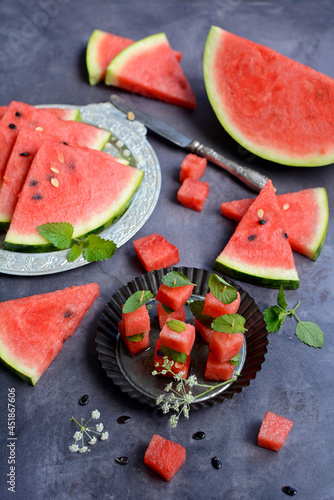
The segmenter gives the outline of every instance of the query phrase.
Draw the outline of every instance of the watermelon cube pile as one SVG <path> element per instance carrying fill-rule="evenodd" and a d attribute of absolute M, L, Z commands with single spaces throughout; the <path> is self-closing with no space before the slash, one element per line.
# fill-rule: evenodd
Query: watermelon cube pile
<path fill-rule="evenodd" d="M 131 356 L 134 356 L 139 353 L 149 348 L 150 344 L 149 335 L 149 330 L 145 331 L 143 335 L 141 334 L 137 334 L 129 336 L 125 334 L 124 323 L 122 319 L 118 324 L 118 328 L 120 337 L 127 348 Z"/>
<path fill-rule="evenodd" d="M 146 332 L 150 331 L 150 319 L 146 304 L 144 304 L 136 310 L 126 313 L 122 313 L 123 322 L 124 326 L 124 332 L 127 337 Z"/>
<path fill-rule="evenodd" d="M 213 334 L 214 330 L 200 322 L 197 318 L 194 318 L 194 323 L 196 331 L 200 334 L 206 343 L 209 343 Z"/>
<path fill-rule="evenodd" d="M 183 307 L 186 302 L 191 296 L 194 288 L 193 284 L 175 287 L 170 287 L 163 283 L 161 284 L 156 295 L 156 299 L 168 307 L 176 311 Z"/>
<path fill-rule="evenodd" d="M 162 268 L 172 266 L 178 263 L 180 259 L 179 256 L 179 251 L 177 247 L 172 244 L 164 237 L 155 232 L 154 234 L 148 235 L 133 241 L 134 248 L 138 258 L 146 271 L 158 270 Z"/>
<path fill-rule="evenodd" d="M 180 203 L 186 207 L 196 211 L 201 212 L 209 193 L 209 183 L 200 181 L 192 178 L 186 178 L 183 182 L 177 193 L 177 198 Z"/>
<path fill-rule="evenodd" d="M 168 440 L 159 435 L 154 434 L 146 450 L 144 457 L 144 463 L 153 470 L 160 475 L 167 481 L 169 481 L 174 477 L 184 464 L 186 459 L 186 449 L 181 445 L 170 440 Z"/>
<path fill-rule="evenodd" d="M 209 349 L 220 363 L 224 363 L 230 360 L 238 354 L 243 344 L 244 340 L 243 334 L 239 332 L 230 334 L 225 332 L 214 331 L 211 337 L 209 345 Z"/>
<path fill-rule="evenodd" d="M 275 451 L 279 451 L 283 446 L 288 435 L 290 431 L 293 426 L 293 421 L 269 411 L 267 411 L 263 419 L 258 436 L 258 445 L 265 448 Z"/>
<path fill-rule="evenodd" d="M 194 326 L 188 323 L 181 322 L 184 326 L 184 330 L 180 332 L 176 331 L 169 327 L 169 322 L 168 319 L 160 332 L 159 338 L 162 346 L 166 347 L 169 349 L 189 355 L 193 346 L 195 339 L 195 330 Z"/>
<path fill-rule="evenodd" d="M 237 292 L 237 297 L 234 301 L 229 304 L 225 304 L 220 300 L 210 291 L 206 296 L 204 302 L 203 308 L 202 310 L 202 314 L 207 315 L 213 318 L 216 318 L 222 315 L 227 314 L 234 314 L 238 311 L 240 304 L 240 294 L 241 293 Z"/>
<path fill-rule="evenodd" d="M 145 295 L 145 291 L 138 291 L 130 296 L 122 307 L 122 319 L 118 324 L 118 328 L 120 337 L 132 356 L 149 348 L 150 343 L 149 336 L 151 326 L 149 313 L 145 302 L 152 297 L 151 293 Z"/>
<path fill-rule="evenodd" d="M 181 171 L 180 169 L 179 179 L 182 184 L 186 178 L 190 178 L 198 180 L 204 175 L 206 169 L 207 163 L 207 159 L 191 153 L 188 153 L 181 164 Z"/>
<path fill-rule="evenodd" d="M 234 364 L 228 361 L 221 363 L 215 356 L 212 352 L 209 352 L 205 370 L 204 378 L 207 380 L 226 381 L 232 378 L 235 366 Z"/>

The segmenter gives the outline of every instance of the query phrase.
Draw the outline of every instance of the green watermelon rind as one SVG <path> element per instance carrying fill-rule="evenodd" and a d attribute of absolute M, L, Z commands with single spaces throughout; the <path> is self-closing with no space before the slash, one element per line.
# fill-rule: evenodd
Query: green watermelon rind
<path fill-rule="evenodd" d="M 104 223 L 85 231 L 85 230 L 79 235 L 74 235 L 75 239 L 84 238 L 90 234 L 97 234 L 108 228 L 113 223 L 122 216 L 129 207 L 142 181 L 144 174 L 144 172 L 138 169 L 136 171 L 136 176 L 129 187 L 131 194 L 124 203 L 113 211 L 109 218 Z M 3 250 L 26 253 L 41 253 L 46 252 L 59 251 L 43 237 L 37 234 L 35 238 L 41 241 L 41 243 L 29 243 L 29 238 L 26 238 L 27 243 L 16 242 L 14 238 L 4 241 Z"/>
<path fill-rule="evenodd" d="M 281 284 L 284 289 L 295 289 L 299 288 L 299 280 L 298 276 L 294 270 L 278 269 L 279 268 L 272 269 L 266 268 L 265 272 L 257 266 L 243 265 L 239 262 L 228 259 L 225 257 L 218 256 L 213 267 L 220 272 L 234 279 L 269 288 L 280 288 Z"/>
<path fill-rule="evenodd" d="M 88 42 L 86 52 L 86 63 L 88 75 L 89 83 L 92 87 L 93 86 L 100 82 L 101 73 L 101 69 L 97 62 L 97 48 L 100 41 L 105 36 L 105 32 L 95 29 L 91 35 Z"/>
<path fill-rule="evenodd" d="M 0 359 L 3 364 L 14 373 L 19 376 L 19 377 L 33 386 L 37 383 L 42 374 L 38 372 L 38 370 L 26 366 L 21 360 L 17 358 L 12 356 L 0 340 Z M 1 336 L 1 329 L 0 331 L 0 338 Z"/>
<path fill-rule="evenodd" d="M 253 153 L 260 157 L 280 164 L 296 167 L 314 167 L 323 166 L 334 162 L 334 153 L 316 155 L 301 157 L 293 157 L 255 144 L 247 139 L 231 122 L 222 104 L 218 94 L 215 88 L 215 84 L 213 76 L 212 65 L 214 57 L 215 49 L 219 44 L 223 30 L 216 26 L 212 26 L 209 32 L 205 46 L 203 62 L 203 72 L 205 85 L 209 101 L 219 121 L 228 134 L 242 146 Z"/>
<path fill-rule="evenodd" d="M 327 236 L 329 217 L 329 210 L 327 192 L 325 188 L 317 188 L 316 194 L 320 215 L 318 221 L 317 232 L 313 239 L 312 243 L 308 245 L 309 256 L 312 260 L 316 261 L 320 254 L 324 246 Z"/>

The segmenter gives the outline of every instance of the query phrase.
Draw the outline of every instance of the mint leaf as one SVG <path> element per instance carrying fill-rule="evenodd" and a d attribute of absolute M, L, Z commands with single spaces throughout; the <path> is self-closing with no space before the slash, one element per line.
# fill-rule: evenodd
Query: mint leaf
<path fill-rule="evenodd" d="M 201 322 L 204 326 L 211 327 L 211 322 L 214 319 L 207 315 L 203 315 L 202 312 L 204 304 L 204 300 L 197 300 L 190 303 L 190 309 L 196 319 Z"/>
<path fill-rule="evenodd" d="M 174 350 L 161 345 L 160 350 L 169 358 L 176 362 L 181 362 L 179 363 L 185 364 L 187 360 L 187 354 L 180 352 Z"/>
<path fill-rule="evenodd" d="M 280 287 L 277 298 L 277 302 L 278 306 L 285 310 L 287 309 L 287 304 L 284 292 L 282 285 L 280 285 Z"/>
<path fill-rule="evenodd" d="M 152 293 L 153 292 L 151 292 L 147 290 L 140 290 L 138 291 L 137 291 L 128 298 L 125 303 L 122 309 L 123 313 L 128 313 L 133 312 L 138 309 L 147 302 L 154 297 Z"/>
<path fill-rule="evenodd" d="M 243 333 L 246 331 L 245 326 L 245 319 L 243 316 L 236 314 L 226 314 L 214 319 L 211 325 L 212 329 L 219 332 L 232 333 L 236 333 L 240 332 Z"/>
<path fill-rule="evenodd" d="M 169 315 L 175 311 L 164 304 L 161 304 L 163 309 L 168 315 L 169 316 L 171 316 Z"/>
<path fill-rule="evenodd" d="M 113 256 L 115 252 L 117 247 L 115 243 L 110 240 L 106 240 L 95 234 L 91 234 L 84 240 L 83 247 L 84 247 L 83 254 L 84 258 L 89 262 L 105 260 Z"/>
<path fill-rule="evenodd" d="M 237 293 L 236 289 L 222 278 L 215 274 L 210 275 L 209 282 L 208 282 L 210 290 L 215 297 L 219 300 L 225 304 L 229 304 L 233 302 L 237 299 Z"/>
<path fill-rule="evenodd" d="M 171 320 L 167 320 L 167 322 L 166 323 L 169 328 L 174 331 L 180 333 L 186 330 L 186 325 L 183 321 L 172 319 Z"/>
<path fill-rule="evenodd" d="M 68 256 L 68 261 L 71 262 L 75 260 L 80 256 L 82 252 L 82 248 L 80 245 L 76 244 L 74 244 L 72 248 L 70 250 Z"/>
<path fill-rule="evenodd" d="M 324 342 L 324 333 L 316 323 L 308 321 L 301 321 L 299 320 L 296 327 L 295 333 L 298 339 L 308 345 L 312 347 L 319 348 L 323 346 Z"/>
<path fill-rule="evenodd" d="M 177 287 L 190 285 L 194 284 L 190 282 L 190 281 L 183 273 L 175 271 L 168 273 L 164 276 L 163 276 L 161 280 L 166 286 L 171 287 Z"/>
<path fill-rule="evenodd" d="M 70 248 L 73 242 L 72 239 L 74 229 L 72 225 L 66 222 L 61 222 L 53 223 L 49 222 L 36 227 L 41 235 L 47 239 L 51 243 L 56 247 L 62 250 L 65 249 Z"/>
<path fill-rule="evenodd" d="M 279 306 L 272 306 L 263 311 L 264 320 L 266 324 L 267 332 L 272 333 L 278 331 L 284 322 L 286 318 L 287 313 L 280 308 Z"/>
<path fill-rule="evenodd" d="M 132 342 L 138 342 L 142 341 L 145 335 L 145 332 L 139 334 L 137 334 L 130 336 L 126 336 L 126 340 Z"/>
<path fill-rule="evenodd" d="M 229 362 L 235 365 L 238 365 L 240 360 L 241 354 L 242 353 L 238 353 L 238 354 L 229 360 Z"/>

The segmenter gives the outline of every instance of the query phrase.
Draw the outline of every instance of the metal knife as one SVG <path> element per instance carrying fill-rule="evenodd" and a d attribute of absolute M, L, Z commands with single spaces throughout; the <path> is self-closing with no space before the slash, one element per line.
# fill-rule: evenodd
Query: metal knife
<path fill-rule="evenodd" d="M 167 124 L 135 108 L 117 95 L 113 94 L 110 97 L 111 103 L 124 113 L 133 113 L 135 119 L 143 123 L 149 130 L 180 147 L 200 156 L 205 157 L 210 161 L 221 167 L 256 191 L 260 191 L 265 185 L 268 178 L 256 171 L 247 167 L 242 166 L 218 153 L 211 148 L 207 147 L 199 142 L 186 136 Z"/>

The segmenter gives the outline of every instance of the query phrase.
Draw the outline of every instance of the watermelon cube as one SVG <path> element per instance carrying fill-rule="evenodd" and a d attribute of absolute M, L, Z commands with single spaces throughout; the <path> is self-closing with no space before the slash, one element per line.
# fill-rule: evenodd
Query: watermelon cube
<path fill-rule="evenodd" d="M 186 328 L 182 332 L 178 332 L 171 329 L 168 325 L 168 321 L 167 320 L 160 333 L 160 337 L 161 345 L 173 350 L 189 355 L 193 346 L 195 339 L 195 327 L 188 323 L 184 323 Z"/>
<path fill-rule="evenodd" d="M 154 434 L 144 455 L 144 463 L 153 470 L 162 476 L 166 481 L 170 481 L 182 467 L 186 459 L 186 449 L 181 445 L 169 440 L 167 440 L 159 435 Z"/>
<path fill-rule="evenodd" d="M 235 366 L 235 365 L 229 362 L 229 361 L 222 363 L 219 362 L 212 352 L 209 352 L 204 376 L 206 380 L 225 381 L 229 380 L 232 378 Z"/>
<path fill-rule="evenodd" d="M 128 339 L 130 338 L 126 336 L 124 330 L 124 324 L 123 320 L 118 323 L 118 327 L 121 339 L 122 339 L 128 350 L 131 356 L 133 356 L 144 350 L 148 349 L 150 345 L 149 338 L 149 331 L 146 332 L 142 340 L 140 341 L 132 341 Z"/>
<path fill-rule="evenodd" d="M 233 302 L 229 304 L 225 304 L 215 297 L 211 291 L 206 296 L 204 301 L 204 305 L 202 310 L 202 314 L 204 314 L 213 317 L 211 318 L 216 318 L 222 315 L 227 314 L 234 314 L 238 311 L 240 304 L 240 294 L 241 293 L 237 292 L 237 298 Z"/>
<path fill-rule="evenodd" d="M 173 377 L 181 372 L 183 373 L 182 378 L 186 379 L 188 375 L 191 359 L 189 354 L 187 357 L 186 363 L 178 362 L 180 361 L 174 362 L 172 368 L 173 374 L 167 371 L 164 375 L 168 377 Z M 165 354 L 161 350 L 161 343 L 159 339 L 157 339 L 155 348 L 154 359 L 154 365 L 156 372 L 160 373 L 164 370 L 163 366 Z M 167 357 L 170 362 L 174 361 Z"/>
<path fill-rule="evenodd" d="M 244 338 L 243 333 L 235 333 L 229 334 L 229 333 L 213 331 L 209 345 L 209 349 L 214 355 L 221 364 L 228 361 L 238 354 L 243 344 Z"/>
<path fill-rule="evenodd" d="M 160 286 L 156 295 L 156 300 L 162 303 L 175 311 L 179 310 L 186 302 L 192 294 L 193 289 L 195 285 L 186 285 L 178 287 L 169 287 L 163 283 Z"/>
<path fill-rule="evenodd" d="M 174 319 L 182 321 L 186 321 L 186 314 L 184 306 L 183 305 L 180 309 L 169 314 L 164 310 L 163 306 L 159 301 L 157 304 L 157 312 L 159 324 L 160 329 L 162 329 L 167 319 Z"/>
<path fill-rule="evenodd" d="M 200 181 L 195 179 L 186 178 L 179 189 L 177 193 L 177 198 L 180 203 L 186 207 L 196 211 L 201 212 L 209 193 L 209 183 Z"/>
<path fill-rule="evenodd" d="M 198 180 L 204 175 L 206 168 L 207 163 L 207 159 L 194 154 L 190 153 L 184 159 L 181 165 L 181 169 L 179 177 L 181 184 L 186 178 L 190 178 Z"/>
<path fill-rule="evenodd" d="M 274 414 L 273 412 L 267 411 L 262 422 L 258 436 L 258 445 L 265 448 L 275 451 L 279 451 L 283 445 L 293 425 L 293 421 L 281 416 Z"/>
<path fill-rule="evenodd" d="M 180 261 L 178 248 L 172 244 L 165 238 L 157 233 L 152 234 L 138 239 L 133 242 L 136 253 L 141 263 L 146 270 L 147 271 L 158 270 L 165 267 L 169 267 L 175 265 Z"/>
<path fill-rule="evenodd" d="M 126 336 L 130 336 L 150 331 L 150 319 L 146 304 L 143 304 L 141 307 L 134 311 L 127 313 L 122 313 L 122 316 L 124 324 L 124 332 Z"/>
<path fill-rule="evenodd" d="M 211 339 L 212 335 L 214 331 L 210 328 L 204 325 L 198 320 L 195 317 L 194 319 L 194 323 L 196 331 L 201 335 L 205 342 L 209 343 Z"/>

